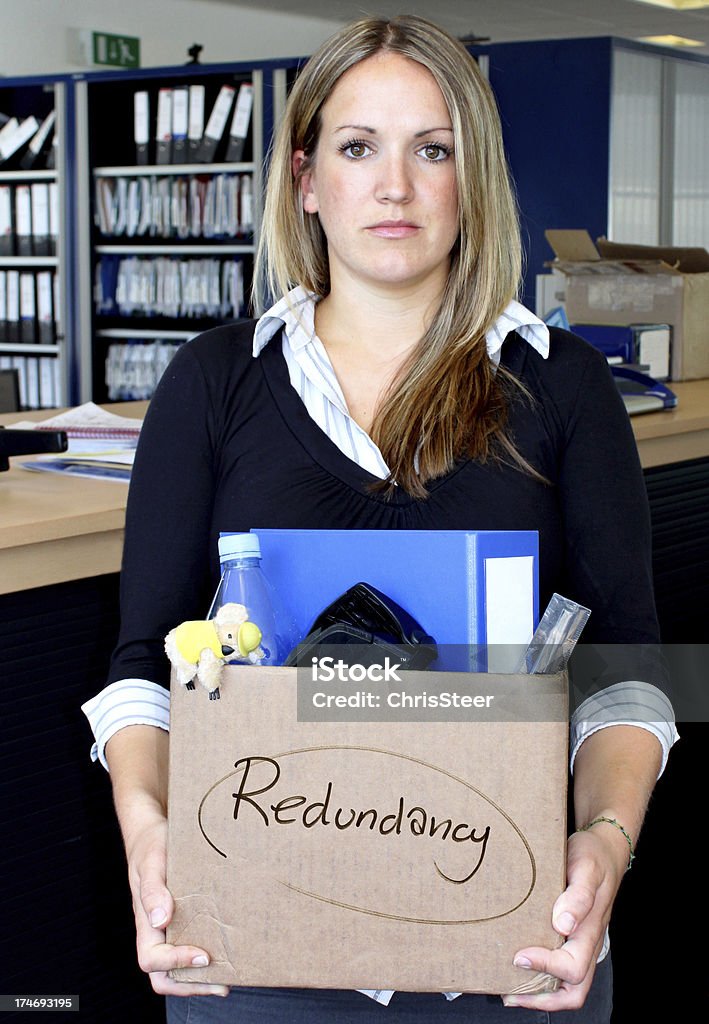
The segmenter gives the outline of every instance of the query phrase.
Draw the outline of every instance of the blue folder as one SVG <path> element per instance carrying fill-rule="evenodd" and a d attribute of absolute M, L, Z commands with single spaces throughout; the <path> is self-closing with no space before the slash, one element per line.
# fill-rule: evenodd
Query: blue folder
<path fill-rule="evenodd" d="M 288 530 L 256 529 L 261 544 L 262 568 L 294 616 L 300 636 L 305 636 L 318 615 L 330 602 L 360 580 L 371 584 L 403 606 L 440 645 L 527 644 L 538 622 L 538 534 L 534 531 L 468 531 Z M 436 667 L 469 668 L 471 663 L 460 665 L 461 651 L 454 655 L 452 647 Z"/>

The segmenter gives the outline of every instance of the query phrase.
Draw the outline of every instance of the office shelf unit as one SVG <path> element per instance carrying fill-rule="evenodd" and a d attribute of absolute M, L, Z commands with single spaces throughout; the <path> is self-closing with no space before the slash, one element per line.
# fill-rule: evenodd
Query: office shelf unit
<path fill-rule="evenodd" d="M 522 222 L 522 239 L 527 259 L 523 302 L 535 309 L 535 275 L 548 272 L 544 264 L 554 256 L 543 234 L 546 228 L 586 228 L 593 239 L 603 235 L 615 241 L 661 245 L 709 245 L 709 183 L 704 169 L 709 158 L 709 135 L 706 112 L 709 95 L 709 60 L 703 56 L 611 37 L 600 37 L 491 44 L 469 48 L 476 57 L 483 59 L 501 114 L 506 151 L 517 190 Z"/>
<path fill-rule="evenodd" d="M 77 223 L 80 329 L 80 398 L 99 401 L 147 398 L 177 345 L 201 331 L 246 315 L 258 234 L 264 145 L 263 68 L 247 65 L 190 66 L 87 75 L 76 82 L 77 150 Z M 172 153 L 157 138 L 159 104 L 166 89 L 187 98 L 193 86 L 203 87 L 204 127 L 225 86 L 233 91 L 223 132 L 207 163 L 189 150 L 189 140 L 172 141 Z M 253 86 L 253 106 L 238 160 L 228 160 L 231 122 L 242 85 Z M 148 110 L 148 143 L 135 142 L 135 93 L 141 93 Z"/>
<path fill-rule="evenodd" d="M 0 154 L 8 157 L 0 160 L 0 368 L 17 368 L 19 376 L 21 405 L 25 408 L 48 408 L 66 403 L 69 392 L 70 355 L 67 351 L 67 314 L 71 315 L 68 299 L 71 291 L 67 202 L 71 191 L 67 187 L 67 83 L 59 78 L 39 77 L 1 80 L 0 85 L 0 112 L 7 117 L 5 140 L 14 127 L 28 128 L 34 138 L 44 135 L 44 144 L 32 153 L 27 142 L 11 154 L 7 146 Z"/>

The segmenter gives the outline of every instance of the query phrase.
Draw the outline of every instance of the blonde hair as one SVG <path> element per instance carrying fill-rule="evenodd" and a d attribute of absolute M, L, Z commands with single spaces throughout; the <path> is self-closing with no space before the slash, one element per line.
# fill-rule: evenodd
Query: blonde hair
<path fill-rule="evenodd" d="M 496 102 L 475 61 L 458 41 L 427 20 L 414 16 L 401 16 L 389 20 L 371 17 L 349 24 L 324 43 L 303 68 L 294 85 L 272 151 L 254 286 L 257 295 L 266 287 L 276 298 L 297 284 L 323 298 L 330 290 L 327 242 L 318 218 L 303 211 L 299 177 L 312 165 L 318 142 L 322 109 L 341 76 L 352 66 L 384 50 L 400 54 L 423 65 L 434 77 L 448 108 L 453 128 L 459 215 L 459 236 L 451 256 L 449 278 L 437 313 L 377 411 L 372 435 L 391 471 L 387 488 L 395 481 L 416 497 L 426 497 L 425 482 L 445 474 L 459 458 L 486 459 L 506 451 L 517 464 L 529 468 L 505 436 L 508 375 L 501 369 L 496 375 L 487 356 L 485 334 L 517 292 L 521 273 L 521 247 L 516 203 L 506 163 Z M 292 172 L 292 154 L 302 148 L 306 159 L 297 176 Z"/>

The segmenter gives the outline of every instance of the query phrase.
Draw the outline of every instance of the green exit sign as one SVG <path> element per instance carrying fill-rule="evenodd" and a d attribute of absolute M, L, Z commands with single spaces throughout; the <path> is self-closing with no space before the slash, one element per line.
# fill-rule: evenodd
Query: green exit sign
<path fill-rule="evenodd" d="M 92 51 L 93 63 L 97 65 L 105 65 L 131 68 L 140 66 L 140 38 L 96 32 L 92 32 Z"/>

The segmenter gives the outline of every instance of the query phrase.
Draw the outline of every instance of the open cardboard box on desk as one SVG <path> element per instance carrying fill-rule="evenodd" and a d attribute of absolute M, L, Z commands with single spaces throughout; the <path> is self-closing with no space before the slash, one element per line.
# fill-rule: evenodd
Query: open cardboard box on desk
<path fill-rule="evenodd" d="M 565 884 L 567 754 L 567 677 L 402 671 L 398 682 L 338 684 L 339 694 L 372 693 L 388 706 L 390 692 L 473 695 L 482 706 L 445 711 L 449 720 L 431 720 L 435 712 L 390 712 L 390 720 L 371 721 L 377 713 L 329 713 L 329 721 L 298 720 L 313 694 L 333 686 L 303 682 L 311 668 L 228 667 L 224 672 L 220 701 L 210 701 L 204 690 L 188 691 L 173 684 L 171 703 L 168 882 L 177 907 L 166 940 L 199 945 L 210 953 L 210 967 L 175 969 L 173 978 L 247 985 L 503 993 L 553 989 L 556 980 L 512 966 L 515 951 L 527 945 L 559 946 L 561 939 L 551 926 L 551 907 Z"/>
<path fill-rule="evenodd" d="M 586 230 L 549 230 L 545 234 L 557 258 L 548 265 L 563 274 L 566 313 L 571 323 L 626 325 L 635 324 L 669 324 L 672 328 L 672 344 L 670 378 L 675 381 L 709 378 L 709 252 L 704 248 L 662 247 L 614 243 L 600 237 L 595 246 Z"/>

